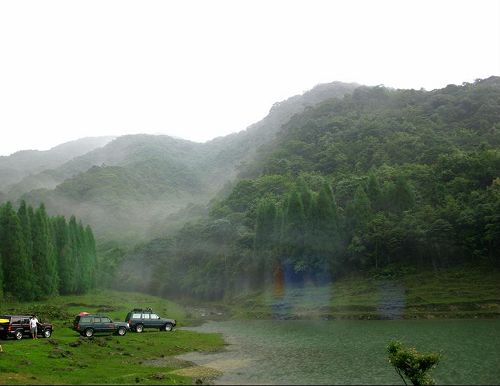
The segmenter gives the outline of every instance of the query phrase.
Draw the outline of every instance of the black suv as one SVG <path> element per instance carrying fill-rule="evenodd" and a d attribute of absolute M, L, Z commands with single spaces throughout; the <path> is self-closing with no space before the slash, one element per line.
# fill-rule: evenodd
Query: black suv
<path fill-rule="evenodd" d="M 83 336 L 90 337 L 97 333 L 105 332 L 115 334 L 122 336 L 130 329 L 128 323 L 118 322 L 113 322 L 113 320 L 106 316 L 102 315 L 95 315 L 83 313 L 75 317 L 73 325 L 73 329 L 78 332 Z"/>
<path fill-rule="evenodd" d="M 20 340 L 26 335 L 31 336 L 30 327 L 30 322 L 31 316 L 27 315 L 0 315 L 0 337 L 6 339 L 10 336 L 14 337 L 15 339 Z M 40 335 L 48 339 L 52 334 L 53 328 L 51 324 L 37 322 L 37 335 Z"/>
<path fill-rule="evenodd" d="M 176 325 L 176 320 L 170 319 L 162 318 L 152 311 L 150 307 L 146 309 L 134 309 L 128 313 L 125 320 L 129 325 L 131 329 L 139 333 L 143 332 L 144 328 L 157 328 L 161 331 L 171 331 Z"/>

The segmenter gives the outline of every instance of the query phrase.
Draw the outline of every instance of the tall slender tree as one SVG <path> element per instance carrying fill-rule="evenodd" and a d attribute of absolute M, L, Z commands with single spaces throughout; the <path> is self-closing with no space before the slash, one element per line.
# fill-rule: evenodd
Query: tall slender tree
<path fill-rule="evenodd" d="M 27 253 L 31 262 L 31 258 L 33 250 L 33 243 L 31 229 L 31 221 L 29 211 L 32 208 L 27 206 L 26 202 L 22 199 L 17 213 L 20 221 L 25 245 Z M 30 265 L 32 266 L 32 262 Z"/>
<path fill-rule="evenodd" d="M 69 260 L 72 270 L 72 275 L 73 279 L 71 283 L 69 283 L 68 291 L 71 293 L 77 293 L 81 285 L 81 281 L 80 256 L 78 234 L 78 228 L 75 216 L 71 216 L 69 222 L 68 226 L 69 248 L 70 257 Z"/>
<path fill-rule="evenodd" d="M 10 202 L 7 202 L 2 209 L 0 228 L 0 252 L 3 262 L 3 278 L 5 291 L 13 295 L 22 299 L 31 300 L 33 296 L 31 281 L 31 272 L 29 264 L 29 257 L 27 253 L 20 221 Z"/>
<path fill-rule="evenodd" d="M 325 183 L 319 192 L 317 202 L 317 207 L 315 217 L 315 222 L 314 226 L 317 237 L 317 248 L 322 255 L 332 255 L 338 243 L 338 216 L 337 209 L 331 187 Z"/>
<path fill-rule="evenodd" d="M 254 243 L 254 260 L 258 267 L 256 271 L 258 276 L 253 282 L 257 285 L 262 285 L 262 283 L 271 277 L 272 269 L 272 263 L 275 251 L 275 230 L 276 206 L 273 200 L 268 197 L 266 197 L 259 202 L 257 209 Z"/>
<path fill-rule="evenodd" d="M 42 203 L 35 213 L 32 230 L 33 244 L 33 265 L 36 283 L 40 293 L 44 296 L 50 296 L 58 293 L 59 279 L 57 269 L 57 262 L 52 241 L 51 229 L 45 209 Z"/>
<path fill-rule="evenodd" d="M 91 228 L 88 224 L 85 228 L 85 232 L 87 247 L 87 252 L 89 255 L 90 276 L 89 280 L 90 288 L 96 288 L 96 278 L 98 267 L 96 247 L 94 235 Z"/>
<path fill-rule="evenodd" d="M 352 234 L 356 230 L 362 231 L 366 225 L 371 215 L 371 204 L 369 199 L 363 187 L 364 186 L 359 185 L 356 190 L 353 199 L 348 204 L 346 208 L 346 219 L 347 231 Z"/>
<path fill-rule="evenodd" d="M 68 226 L 64 217 L 59 215 L 58 217 L 54 218 L 52 222 L 54 231 L 54 246 L 58 263 L 59 273 L 59 292 L 62 294 L 66 294 L 71 293 L 72 283 L 75 279 L 71 258 L 71 252 L 70 247 Z"/>
<path fill-rule="evenodd" d="M 81 280 L 79 280 L 79 284 L 78 293 L 85 293 L 89 290 L 91 286 L 92 268 L 92 263 L 89 249 L 90 247 L 87 239 L 85 230 L 82 223 L 79 221 L 77 228 L 77 234 L 79 254 L 80 270 Z"/>
<path fill-rule="evenodd" d="M 304 210 L 300 194 L 295 188 L 290 194 L 288 198 L 284 219 L 283 243 L 285 256 L 294 264 L 294 269 L 297 271 L 302 272 L 306 264 L 304 257 L 303 259 L 305 228 L 305 217 Z"/>
<path fill-rule="evenodd" d="M 269 251 L 272 247 L 274 240 L 274 223 L 276 215 L 276 207 L 273 201 L 267 198 L 265 198 L 259 202 L 257 209 L 256 223 L 255 234 L 254 249 L 258 254 L 262 251 Z"/>

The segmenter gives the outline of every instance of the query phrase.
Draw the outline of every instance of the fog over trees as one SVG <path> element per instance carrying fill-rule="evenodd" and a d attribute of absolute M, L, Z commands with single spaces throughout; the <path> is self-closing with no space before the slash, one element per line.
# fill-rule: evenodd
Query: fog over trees
<path fill-rule="evenodd" d="M 500 78 L 494 77 L 432 91 L 394 89 L 333 82 L 274 105 L 266 118 L 244 131 L 201 144 L 165 136 L 138 135 L 121 137 L 51 168 L 36 172 L 2 189 L 0 200 L 21 203 L 16 211 L 10 203 L 2 206 L 4 236 L 12 249 L 2 252 L 4 289 L 27 286 L 23 280 L 14 281 L 5 268 L 14 253 L 22 257 L 20 264 L 46 279 L 36 285 L 49 293 L 82 293 L 94 286 L 96 254 L 92 231 L 96 233 L 99 281 L 118 288 L 135 289 L 161 295 L 177 295 L 216 299 L 248 290 L 257 290 L 283 279 L 300 286 L 305 282 L 326 283 L 349 273 L 376 270 L 395 264 L 416 269 L 439 269 L 461 264 L 499 266 L 500 214 Z M 92 227 L 87 230 L 72 217 L 68 223 L 61 215 L 77 217 Z M 29 226 L 39 230 L 29 241 Z M 76 271 L 91 279 L 80 281 Z"/>
<path fill-rule="evenodd" d="M 499 267 L 500 151 L 500 79 L 493 77 L 482 81 L 433 91 L 395 90 L 379 87 L 359 87 L 343 98 L 329 99 L 292 117 L 282 128 L 274 140 L 260 147 L 256 159 L 240 168 L 240 181 L 211 203 L 209 215 L 200 221 L 187 224 L 178 232 L 153 241 L 129 253 L 116 285 L 162 294 L 182 294 L 213 299 L 244 290 L 262 288 L 285 275 L 288 281 L 299 284 L 307 281 L 321 283 L 350 272 L 377 269 L 393 264 L 425 269 L 445 268 L 459 264 L 483 264 Z M 146 273 L 140 269 L 139 262 L 145 262 L 148 268 Z"/>

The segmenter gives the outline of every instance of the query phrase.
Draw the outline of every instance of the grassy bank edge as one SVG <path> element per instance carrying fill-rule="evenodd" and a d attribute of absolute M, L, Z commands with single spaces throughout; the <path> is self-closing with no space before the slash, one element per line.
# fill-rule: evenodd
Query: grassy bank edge
<path fill-rule="evenodd" d="M 191 307 L 191 317 L 202 320 L 245 319 L 321 319 L 328 320 L 359 319 L 363 320 L 400 319 L 453 319 L 500 318 L 500 271 L 480 266 L 463 266 L 445 269 L 421 271 L 406 267 L 389 267 L 383 270 L 355 274 L 336 280 L 331 284 L 323 285 L 304 284 L 300 285 L 286 285 L 280 289 L 271 287 L 264 291 L 250 292 L 219 302 L 211 302 Z"/>

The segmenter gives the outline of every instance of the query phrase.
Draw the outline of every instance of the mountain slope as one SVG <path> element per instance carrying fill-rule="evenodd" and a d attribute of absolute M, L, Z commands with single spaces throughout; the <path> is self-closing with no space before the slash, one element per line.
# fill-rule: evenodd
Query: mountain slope
<path fill-rule="evenodd" d="M 334 97 L 340 97 L 356 88 L 356 84 L 333 83 L 318 86 L 302 95 L 293 97 L 274 106 L 266 118 L 244 131 L 201 144 L 165 136 L 136 135 L 119 137 L 105 146 L 75 158 L 52 170 L 48 170 L 31 178 L 31 185 L 26 181 L 11 188 L 9 194 L 12 199 L 22 196 L 30 203 L 44 202 L 51 213 L 64 214 L 73 213 L 92 225 L 97 235 L 104 239 L 135 241 L 162 234 L 163 229 L 171 229 L 172 214 L 189 205 L 205 205 L 228 183 L 238 175 L 242 163 L 249 162 L 253 159 L 259 146 L 273 139 L 279 129 L 289 118 L 320 101 Z M 33 189 L 44 185 L 50 189 Z"/>
<path fill-rule="evenodd" d="M 76 158 L 62 165 L 57 171 L 60 175 L 71 176 L 51 190 L 35 190 L 22 196 L 30 202 L 45 202 L 49 211 L 61 214 L 74 213 L 81 214 L 85 220 L 96 224 L 96 233 L 100 236 L 115 236 L 138 239 L 146 233 L 148 220 L 166 212 L 178 209 L 193 199 L 201 189 L 199 168 L 201 145 L 187 141 L 175 139 L 165 136 L 136 135 L 120 137 L 103 147 Z"/>
<path fill-rule="evenodd" d="M 491 78 L 432 91 L 394 90 L 381 87 L 360 87 L 341 99 L 329 99 L 292 117 L 282 128 L 274 140 L 261 147 L 255 160 L 247 164 L 241 171 L 251 178 L 239 181 L 224 197 L 211 205 L 209 217 L 187 225 L 178 233 L 151 241 L 127 254 L 117 277 L 118 285 L 162 294 L 173 293 L 213 299 L 233 295 L 248 289 L 259 289 L 272 284 L 277 292 L 284 291 L 283 286 L 309 282 L 322 283 L 354 271 L 381 271 L 393 265 L 434 270 L 462 264 L 481 265 L 494 269 L 500 267 L 500 77 Z M 141 271 L 141 265 L 149 267 L 147 272 Z"/>
<path fill-rule="evenodd" d="M 12 185 L 18 183 L 29 176 L 34 175 L 43 171 L 56 168 L 73 158 L 105 145 L 113 139 L 113 137 L 89 137 L 61 144 L 46 151 L 30 150 L 25 150 L 17 152 L 9 156 L 0 156 L 0 191 L 6 192 L 12 188 Z M 32 182 L 26 181 L 28 187 L 20 190 L 24 191 L 30 190 L 34 187 L 39 187 L 45 183 L 42 176 L 39 182 Z M 45 178 L 50 185 L 50 174 Z"/>

